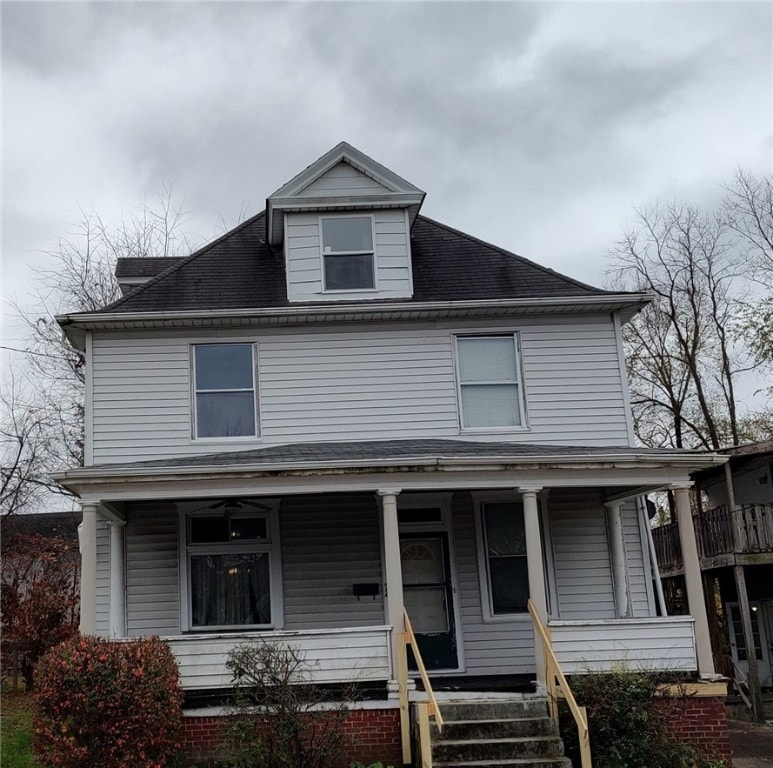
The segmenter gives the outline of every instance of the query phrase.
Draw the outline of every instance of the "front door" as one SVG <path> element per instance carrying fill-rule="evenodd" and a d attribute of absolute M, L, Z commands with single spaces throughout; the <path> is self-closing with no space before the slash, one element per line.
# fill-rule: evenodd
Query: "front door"
<path fill-rule="evenodd" d="M 418 647 L 427 670 L 458 669 L 451 579 L 448 552 L 448 539 L 445 533 L 400 534 L 400 545 L 405 607 L 416 635 Z M 408 661 L 412 669 L 417 668 L 411 654 Z"/>
<path fill-rule="evenodd" d="M 771 666 L 771 648 L 768 642 L 766 628 L 766 617 L 764 608 L 769 607 L 764 603 L 750 601 L 752 629 L 754 639 L 758 672 L 761 686 L 768 687 L 773 684 L 773 678 Z M 733 660 L 746 676 L 748 674 L 748 653 L 744 638 L 739 605 L 735 603 L 727 603 L 731 646 Z"/>

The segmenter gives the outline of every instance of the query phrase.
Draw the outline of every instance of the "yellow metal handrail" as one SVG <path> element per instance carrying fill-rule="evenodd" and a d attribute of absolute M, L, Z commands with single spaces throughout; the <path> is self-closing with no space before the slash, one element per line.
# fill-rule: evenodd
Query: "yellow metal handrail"
<path fill-rule="evenodd" d="M 417 707 L 419 735 L 420 768 L 432 768 L 429 726 L 429 717 L 433 716 L 440 732 L 444 722 L 422 658 L 409 616 L 404 609 L 403 613 L 404 631 L 399 634 L 398 682 L 401 716 L 401 725 L 403 760 L 405 764 L 411 763 L 410 728 L 408 690 L 408 677 L 407 646 L 411 646 L 421 679 L 429 700 L 428 702 L 418 702 Z"/>
<path fill-rule="evenodd" d="M 579 706 L 572 692 L 561 668 L 552 646 L 549 631 L 542 623 L 538 615 L 533 601 L 528 599 L 528 609 L 541 642 L 545 656 L 547 684 L 551 714 L 558 723 L 557 701 L 560 697 L 565 699 L 572 715 L 577 724 L 582 768 L 592 768 L 587 712 L 585 707 Z"/>

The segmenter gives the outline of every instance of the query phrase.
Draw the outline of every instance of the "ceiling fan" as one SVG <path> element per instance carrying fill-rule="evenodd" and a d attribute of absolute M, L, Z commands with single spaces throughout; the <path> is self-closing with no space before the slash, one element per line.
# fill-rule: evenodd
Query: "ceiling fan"
<path fill-rule="evenodd" d="M 266 512 L 271 511 L 272 508 L 264 504 L 249 499 L 239 498 L 230 498 L 212 504 L 206 505 L 194 510 L 194 512 L 209 510 L 215 511 L 222 508 L 226 516 L 236 514 L 244 510 L 245 507 L 249 507 Z"/>

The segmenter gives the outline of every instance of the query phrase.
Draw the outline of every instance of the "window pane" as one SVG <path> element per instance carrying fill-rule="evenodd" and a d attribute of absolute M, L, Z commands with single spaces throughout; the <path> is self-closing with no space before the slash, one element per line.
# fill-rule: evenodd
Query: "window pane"
<path fill-rule="evenodd" d="M 326 255 L 324 259 L 325 271 L 325 290 L 338 290 L 371 288 L 375 287 L 373 272 L 373 254 L 364 255 L 340 256 Z"/>
<path fill-rule="evenodd" d="M 488 381 L 501 382 L 516 382 L 515 342 L 512 336 L 500 337 L 458 338 L 458 348 L 460 375 L 460 382 Z"/>
<path fill-rule="evenodd" d="M 517 385 L 511 384 L 500 385 L 461 385 L 463 427 L 492 427 L 517 426 L 521 423 L 519 410 Z"/>
<path fill-rule="evenodd" d="M 487 551 L 489 556 L 526 555 L 526 549 L 523 510 L 522 504 L 510 503 L 489 503 L 484 506 L 484 519 L 486 535 Z"/>
<path fill-rule="evenodd" d="M 198 555 L 191 557 L 191 580 L 193 625 L 198 627 L 209 626 L 222 626 L 270 623 L 270 594 L 269 557 L 267 553 L 252 553 L 248 554 Z"/>
<path fill-rule="evenodd" d="M 190 518 L 190 543 L 224 542 L 228 541 L 228 524 L 226 518 L 222 516 L 202 517 L 195 516 Z"/>
<path fill-rule="evenodd" d="M 428 633 L 447 633 L 449 629 L 448 612 L 446 602 L 446 587 L 426 587 L 406 589 L 404 593 L 404 603 L 406 611 L 410 617 L 415 632 L 423 634 Z"/>
<path fill-rule="evenodd" d="M 268 538 L 267 533 L 267 520 L 263 517 L 235 517 L 231 519 L 230 536 L 230 540 L 234 541 L 255 540 L 265 540 Z"/>
<path fill-rule="evenodd" d="M 322 218 L 323 253 L 355 251 L 373 251 L 371 217 L 347 217 L 343 218 Z"/>
<path fill-rule="evenodd" d="M 434 538 L 432 539 L 408 539 L 401 541 L 401 559 L 404 586 L 432 583 L 442 584 L 445 579 L 445 572 L 441 540 Z"/>
<path fill-rule="evenodd" d="M 255 423 L 254 396 L 253 392 L 244 392 L 224 393 L 199 393 L 196 397 L 196 427 L 197 437 L 217 437 L 254 436 L 256 431 Z"/>
<path fill-rule="evenodd" d="M 208 344 L 195 346 L 196 364 L 196 390 L 223 389 L 253 389 L 253 373 L 252 344 Z"/>
<path fill-rule="evenodd" d="M 527 561 L 526 557 L 514 556 L 510 557 L 491 558 L 489 562 L 491 589 L 492 610 L 494 614 L 509 613 L 527 610 L 527 602 L 529 597 Z"/>
<path fill-rule="evenodd" d="M 398 509 L 398 523 L 403 524 L 428 523 L 437 522 L 441 522 L 442 518 L 442 513 L 440 509 L 436 508 L 416 508 L 412 509 Z"/>

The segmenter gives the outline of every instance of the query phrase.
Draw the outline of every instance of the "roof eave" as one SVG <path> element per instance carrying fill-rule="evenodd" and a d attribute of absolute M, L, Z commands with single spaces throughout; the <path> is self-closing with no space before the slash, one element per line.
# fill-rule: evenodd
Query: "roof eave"
<path fill-rule="evenodd" d="M 70 342 L 80 350 L 85 342 L 85 331 L 91 329 L 125 329 L 137 327 L 183 327 L 196 321 L 220 326 L 252 320 L 266 324 L 305 324 L 311 322 L 337 322 L 352 319 L 359 320 L 424 319 L 445 316 L 459 316 L 556 312 L 561 313 L 584 310 L 615 311 L 628 316 L 636 313 L 653 298 L 647 293 L 613 293 L 596 295 L 438 301 L 406 301 L 304 304 L 292 306 L 256 308 L 204 310 L 188 310 L 173 312 L 106 312 L 72 313 L 55 316 Z"/>

